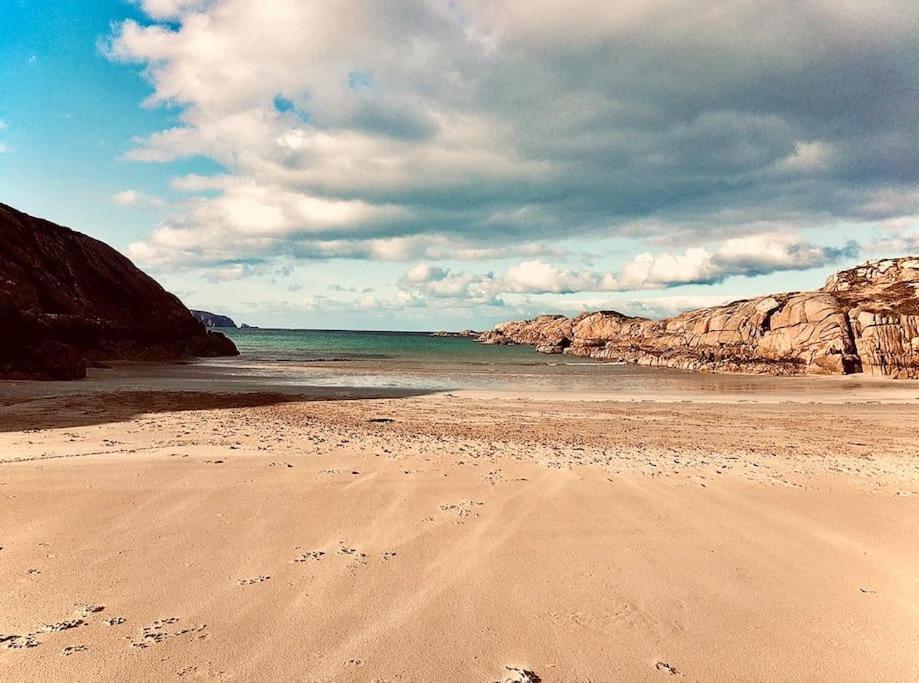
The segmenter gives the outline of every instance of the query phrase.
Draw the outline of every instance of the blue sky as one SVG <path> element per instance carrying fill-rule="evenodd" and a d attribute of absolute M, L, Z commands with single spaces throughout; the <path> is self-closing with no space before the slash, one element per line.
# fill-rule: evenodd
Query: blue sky
<path fill-rule="evenodd" d="M 536 0 L 521 12 L 519 3 L 466 1 L 386 4 L 359 1 L 229 0 L 47 1 L 6 0 L 0 20 L 0 201 L 80 230 L 117 247 L 193 307 L 209 308 L 257 325 L 421 329 L 477 327 L 536 313 L 611 308 L 652 316 L 771 291 L 813 288 L 830 272 L 868 258 L 919 252 L 919 164 L 916 3 L 803 2 L 762 14 L 758 4 L 619 2 L 615 7 Z"/>

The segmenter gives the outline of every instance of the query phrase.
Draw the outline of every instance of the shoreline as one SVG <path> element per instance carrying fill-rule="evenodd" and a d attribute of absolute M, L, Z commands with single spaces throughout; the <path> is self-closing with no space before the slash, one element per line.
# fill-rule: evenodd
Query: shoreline
<path fill-rule="evenodd" d="M 474 399 L 515 399 L 528 401 L 702 403 L 716 404 L 747 403 L 766 404 L 791 403 L 919 405 L 919 382 L 864 375 L 785 377 L 754 375 L 724 375 L 684 370 L 651 369 L 662 373 L 660 386 L 643 390 L 624 388 L 617 383 L 628 384 L 611 375 L 609 389 L 555 388 L 547 389 L 523 383 L 516 387 L 434 387 L 335 385 L 324 383 L 310 384 L 308 374 L 293 381 L 287 376 L 260 375 L 240 372 L 235 368 L 200 362 L 181 361 L 172 363 L 118 362 L 105 369 L 91 368 L 86 379 L 75 381 L 44 381 L 12 380 L 0 381 L 0 406 L 23 401 L 100 393 L 145 392 L 189 392 L 214 395 L 256 393 L 281 395 L 292 399 L 317 400 L 395 398 L 426 396 Z M 668 380 L 675 376 L 684 384 L 699 384 L 693 389 L 667 386 Z"/>

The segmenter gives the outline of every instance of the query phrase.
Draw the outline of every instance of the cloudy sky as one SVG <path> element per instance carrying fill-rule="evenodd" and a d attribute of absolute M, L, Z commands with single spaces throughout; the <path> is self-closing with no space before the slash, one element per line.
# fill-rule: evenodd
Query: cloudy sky
<path fill-rule="evenodd" d="M 73 227 L 113 244 L 194 307 L 205 307 L 258 325 L 414 329 L 480 327 L 529 314 L 607 308 L 654 316 L 759 293 L 816 287 L 829 272 L 863 259 L 919 252 L 919 2 L 646 0 L 609 3 L 537 0 L 310 0 L 4 0 L 0 32 L 0 200 Z"/>

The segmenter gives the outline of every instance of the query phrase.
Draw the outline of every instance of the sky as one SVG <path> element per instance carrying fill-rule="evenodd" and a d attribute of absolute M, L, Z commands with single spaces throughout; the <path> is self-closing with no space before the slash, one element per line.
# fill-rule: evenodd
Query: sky
<path fill-rule="evenodd" d="M 609 3 L 550 0 L 374 0 L 0 0 L 0 201 L 87 233 L 119 249 L 192 308 L 203 308 L 260 326 L 368 329 L 483 329 L 507 319 L 605 309 L 652 317 L 771 292 L 817 288 L 828 274 L 868 259 L 919 253 L 919 2 L 638 0 Z"/>

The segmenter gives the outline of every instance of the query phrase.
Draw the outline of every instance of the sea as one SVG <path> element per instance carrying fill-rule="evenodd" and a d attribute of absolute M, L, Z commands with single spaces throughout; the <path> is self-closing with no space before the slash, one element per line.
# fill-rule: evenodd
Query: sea
<path fill-rule="evenodd" d="M 878 389 L 877 382 L 866 384 L 851 378 L 843 382 L 815 382 L 813 378 L 782 378 L 748 375 L 705 373 L 613 363 L 572 356 L 540 354 L 533 347 L 484 345 L 468 337 L 435 336 L 427 332 L 267 329 L 245 328 L 219 330 L 235 341 L 241 356 L 197 361 L 196 368 L 214 370 L 223 381 L 239 380 L 247 385 L 292 390 L 299 387 L 426 392 L 476 391 L 512 392 L 521 396 L 548 394 L 567 396 L 651 396 L 683 395 L 695 397 L 787 396 L 803 391 L 853 396 L 864 389 Z"/>
<path fill-rule="evenodd" d="M 627 400 L 751 403 L 796 401 L 841 402 L 885 401 L 915 404 L 919 397 L 913 383 L 852 375 L 844 377 L 785 377 L 697 372 L 600 361 L 573 356 L 540 354 L 533 347 L 484 345 L 469 337 L 435 336 L 426 332 L 404 332 L 295 329 L 228 328 L 219 330 L 236 342 L 240 356 L 167 362 L 112 361 L 89 369 L 86 380 L 75 382 L 0 382 L 0 401 L 93 393 L 150 392 L 257 393 L 290 395 L 316 399 L 394 398 L 435 394 L 485 398 Z"/>

